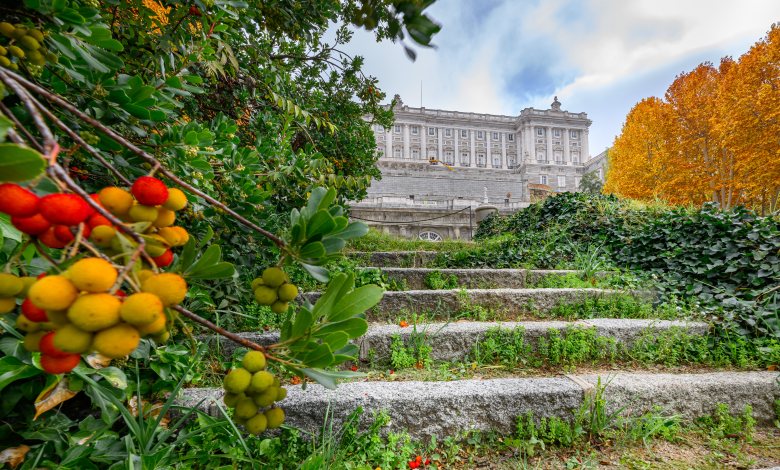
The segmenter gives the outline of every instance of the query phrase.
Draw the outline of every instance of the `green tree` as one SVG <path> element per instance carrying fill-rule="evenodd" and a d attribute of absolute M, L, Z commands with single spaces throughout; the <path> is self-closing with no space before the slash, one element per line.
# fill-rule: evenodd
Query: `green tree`
<path fill-rule="evenodd" d="M 603 183 L 598 176 L 598 173 L 595 171 L 591 171 L 584 174 L 583 175 L 578 189 L 583 192 L 591 194 L 601 194 Z"/>

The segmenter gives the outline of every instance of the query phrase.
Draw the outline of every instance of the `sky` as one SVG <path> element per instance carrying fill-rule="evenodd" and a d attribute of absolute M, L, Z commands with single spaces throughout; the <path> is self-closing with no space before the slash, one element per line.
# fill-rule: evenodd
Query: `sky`
<path fill-rule="evenodd" d="M 364 72 L 379 78 L 380 87 L 390 98 L 397 93 L 407 105 L 460 111 L 515 115 L 528 106 L 546 110 L 557 94 L 564 110 L 587 113 L 593 123 L 590 129 L 590 152 L 593 157 L 611 145 L 631 107 L 644 97 L 662 96 L 675 77 L 706 61 L 717 64 L 724 55 L 737 58 L 765 35 L 773 22 L 780 21 L 780 0 L 438 0 L 429 10 L 429 15 L 442 25 L 442 31 L 434 37 L 435 49 L 418 49 L 417 61 L 411 62 L 400 45 L 389 42 L 377 43 L 372 33 L 358 31 L 344 51 L 365 58 Z"/>

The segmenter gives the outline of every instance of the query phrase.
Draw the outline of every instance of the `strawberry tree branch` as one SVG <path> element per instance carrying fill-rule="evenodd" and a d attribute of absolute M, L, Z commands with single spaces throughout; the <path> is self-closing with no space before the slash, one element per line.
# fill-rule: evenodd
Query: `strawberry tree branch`
<path fill-rule="evenodd" d="M 159 166 L 159 172 L 180 186 L 201 197 L 212 205 L 221 209 L 242 224 L 258 232 L 273 242 L 280 248 L 285 247 L 285 242 L 277 236 L 245 218 L 221 202 L 186 182 L 161 165 L 156 158 L 135 145 L 116 132 L 80 110 L 75 106 L 63 98 L 31 82 L 19 75 L 9 71 L 1 71 L 1 73 L 14 78 L 8 82 L 16 81 L 14 89 L 19 88 L 18 84 L 42 96 L 47 100 L 60 106 L 92 126 L 152 165 Z"/>

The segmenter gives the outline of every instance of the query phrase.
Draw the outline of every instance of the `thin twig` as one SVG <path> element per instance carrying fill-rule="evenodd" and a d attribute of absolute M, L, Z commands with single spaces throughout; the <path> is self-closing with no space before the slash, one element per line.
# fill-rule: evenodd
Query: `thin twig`
<path fill-rule="evenodd" d="M 80 110 L 65 99 L 27 80 L 22 76 L 9 72 L 0 72 L 5 74 L 10 75 L 19 83 L 42 96 L 46 99 L 61 106 L 102 132 L 141 158 L 153 165 L 161 165 L 158 160 L 116 132 Z M 183 180 L 166 168 L 161 166 L 159 172 L 180 186 L 201 197 L 213 205 L 220 208 L 242 224 L 258 232 L 275 243 L 280 248 L 285 247 L 285 241 L 242 216 L 218 200 L 194 187 Z"/>
<path fill-rule="evenodd" d="M 44 141 L 43 147 L 46 153 L 51 155 L 53 150 L 56 145 L 56 139 L 46 124 L 37 107 L 30 99 L 29 93 L 14 80 L 10 77 L 6 71 L 0 68 L 0 79 L 11 89 L 18 95 L 31 115 L 33 121 L 41 135 Z"/>
<path fill-rule="evenodd" d="M 249 340 L 218 326 L 212 322 L 194 313 L 179 305 L 174 305 L 171 308 L 194 321 L 223 336 L 237 343 L 250 349 L 265 352 L 266 348 L 254 342 Z"/>
<path fill-rule="evenodd" d="M 57 262 L 47 253 L 45 251 L 37 239 L 33 239 L 32 243 L 36 248 L 36 249 L 40 255 L 52 264 L 53 267 L 59 271 L 61 271 Z"/>
<path fill-rule="evenodd" d="M 41 152 L 43 152 L 43 148 L 39 145 L 37 141 L 29 132 L 9 109 L 0 101 L 0 111 L 13 122 L 16 128 L 23 133 L 29 142 L 32 147 Z M 20 144 L 23 142 L 15 142 Z M 10 130 L 9 133 L 10 136 Z"/>

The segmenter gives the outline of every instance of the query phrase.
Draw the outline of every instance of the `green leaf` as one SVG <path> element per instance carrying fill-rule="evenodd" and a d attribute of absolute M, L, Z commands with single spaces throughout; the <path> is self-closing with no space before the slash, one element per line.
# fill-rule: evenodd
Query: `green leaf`
<path fill-rule="evenodd" d="M 214 265 L 221 260 L 221 249 L 219 245 L 211 245 L 204 251 L 196 262 L 185 271 L 185 275 L 196 275 L 201 271 Z"/>
<path fill-rule="evenodd" d="M 26 181 L 37 177 L 44 171 L 45 165 L 45 161 L 42 155 L 35 150 L 27 147 L 23 147 L 16 144 L 6 143 L 0 145 L 0 181 L 10 181 L 17 182 Z"/>
<path fill-rule="evenodd" d="M 318 242 L 312 242 L 307 244 L 302 247 L 299 253 L 300 258 L 305 259 L 316 259 L 325 256 L 326 250 L 322 242 L 316 241 Z"/>
<path fill-rule="evenodd" d="M 315 279 L 321 282 L 328 282 L 329 276 L 328 270 L 325 268 L 304 263 L 301 263 L 301 266 Z"/>
<path fill-rule="evenodd" d="M 318 210 L 311 218 L 307 226 L 307 231 L 306 235 L 308 239 L 318 235 L 325 235 L 333 231 L 336 226 L 336 222 L 326 210 Z"/>
<path fill-rule="evenodd" d="M 316 212 L 319 208 L 321 202 L 328 192 L 327 188 L 321 187 L 317 187 L 312 190 L 307 204 L 304 209 L 305 213 L 305 217 L 308 219 L 312 217 Z"/>
<path fill-rule="evenodd" d="M 235 269 L 234 265 L 228 262 L 219 262 L 210 266 L 199 269 L 195 272 L 191 272 L 186 276 L 190 279 L 211 280 L 224 279 L 233 277 L 235 273 Z"/>
<path fill-rule="evenodd" d="M 4 116 L 0 115 L 0 142 L 5 141 L 8 131 L 13 128 L 13 122 Z"/>
<path fill-rule="evenodd" d="M 352 274 L 338 273 L 332 277 L 324 293 L 319 298 L 315 304 L 312 312 L 315 318 L 319 318 L 329 311 L 338 298 L 344 286 L 346 286 L 346 289 L 351 289 L 354 285 L 354 275 Z"/>
<path fill-rule="evenodd" d="M 116 367 L 111 366 L 97 370 L 97 374 L 103 377 L 114 387 L 120 389 L 125 389 L 127 386 L 127 378 L 124 372 L 120 369 Z"/>
<path fill-rule="evenodd" d="M 17 358 L 9 356 L 0 358 L 0 392 L 7 386 L 16 381 L 42 374 L 42 371 L 28 364 L 23 363 Z"/>
<path fill-rule="evenodd" d="M 331 389 L 337 389 L 337 380 L 342 379 L 356 378 L 365 376 L 365 374 L 351 371 L 327 371 L 317 368 L 305 368 L 301 370 L 307 376 L 326 388 Z"/>
<path fill-rule="evenodd" d="M 368 322 L 363 318 L 349 318 L 349 319 L 337 322 L 325 324 L 312 335 L 320 338 L 325 337 L 335 332 L 344 332 L 351 338 L 356 338 L 365 334 L 368 328 Z"/>
<path fill-rule="evenodd" d="M 314 350 L 307 353 L 301 358 L 301 362 L 311 367 L 317 368 L 320 367 L 326 367 L 332 364 L 334 358 L 330 347 L 326 344 L 319 344 Z"/>
<path fill-rule="evenodd" d="M 328 335 L 321 340 L 328 345 L 333 352 L 342 348 L 347 344 L 349 340 L 349 336 L 342 331 L 338 331 L 340 332 L 335 332 Z"/>
<path fill-rule="evenodd" d="M 368 233 L 368 226 L 361 222 L 351 222 L 345 229 L 340 232 L 334 233 L 333 235 L 345 240 L 361 237 Z"/>
<path fill-rule="evenodd" d="M 336 253 L 340 253 L 345 247 L 346 243 L 343 239 L 337 238 L 328 238 L 321 241 L 325 249 L 326 255 L 328 255 Z"/>
<path fill-rule="evenodd" d="M 291 330 L 290 337 L 295 338 L 304 335 L 309 328 L 314 324 L 314 318 L 311 312 L 306 308 L 301 308 L 296 315 L 294 323 Z"/>
<path fill-rule="evenodd" d="M 10 217 L 5 214 L 0 214 L 0 235 L 2 235 L 2 239 L 10 239 L 18 242 L 22 242 L 22 233 L 13 226 L 10 222 Z"/>
<path fill-rule="evenodd" d="M 339 300 L 326 315 L 327 320 L 332 321 L 338 321 L 346 319 L 358 314 L 362 313 L 378 304 L 382 298 L 384 291 L 381 287 L 374 285 L 367 285 L 356 289 L 342 297 Z"/>

